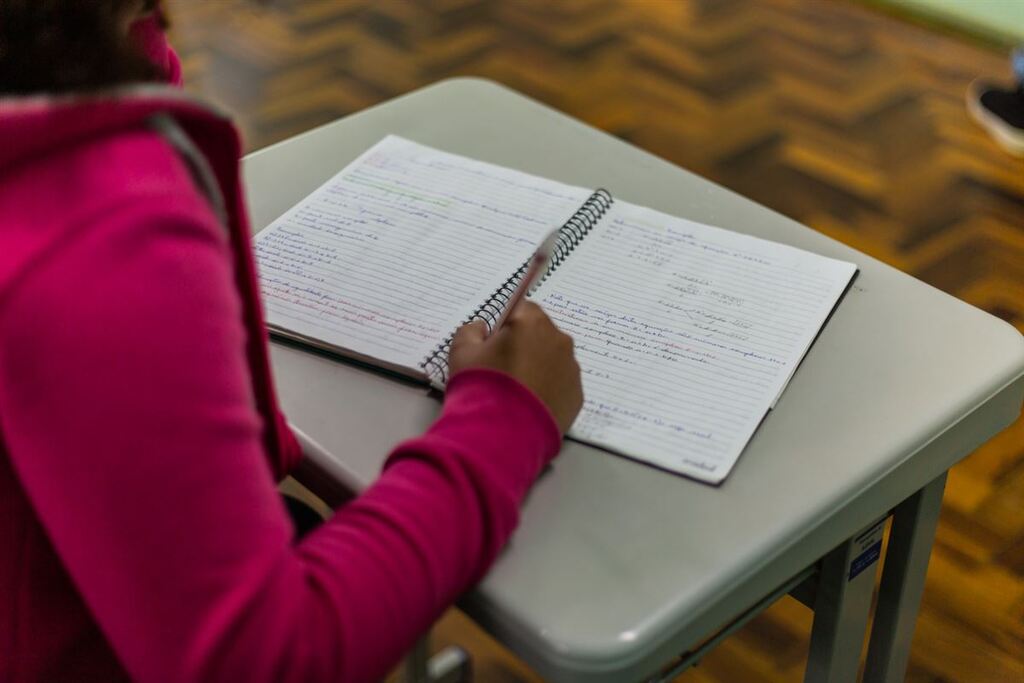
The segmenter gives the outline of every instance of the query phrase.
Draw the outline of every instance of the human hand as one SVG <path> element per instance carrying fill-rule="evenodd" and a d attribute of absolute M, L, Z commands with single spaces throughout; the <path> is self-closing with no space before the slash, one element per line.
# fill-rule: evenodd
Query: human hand
<path fill-rule="evenodd" d="M 572 338 L 558 329 L 538 304 L 524 300 L 516 306 L 498 331 L 487 338 L 487 326 L 480 320 L 462 326 L 455 334 L 449 357 L 449 365 L 453 375 L 461 370 L 476 367 L 492 368 L 509 374 L 535 393 L 550 411 L 563 434 L 567 431 L 579 412 L 583 400 L 580 369 L 574 356 Z"/>

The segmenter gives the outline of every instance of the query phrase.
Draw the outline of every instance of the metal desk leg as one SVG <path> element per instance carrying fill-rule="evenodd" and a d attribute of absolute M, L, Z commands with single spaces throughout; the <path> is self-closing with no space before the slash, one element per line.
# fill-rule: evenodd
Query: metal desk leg
<path fill-rule="evenodd" d="M 946 477 L 945 472 L 902 503 L 895 509 L 869 647 L 864 677 L 865 683 L 898 683 L 903 682 L 909 659 L 910 647 L 919 607 L 924 589 L 926 573 L 939 516 Z"/>
<path fill-rule="evenodd" d="M 874 588 L 877 565 L 885 522 L 884 518 L 827 554 L 822 563 L 814 600 L 814 615 L 808 660 L 804 683 L 848 683 L 856 680 Z"/>
<path fill-rule="evenodd" d="M 455 646 L 447 647 L 433 657 L 429 657 L 429 635 L 425 635 L 415 645 L 404 661 L 402 683 L 468 683 L 471 679 L 471 661 L 467 652 L 461 648 Z"/>

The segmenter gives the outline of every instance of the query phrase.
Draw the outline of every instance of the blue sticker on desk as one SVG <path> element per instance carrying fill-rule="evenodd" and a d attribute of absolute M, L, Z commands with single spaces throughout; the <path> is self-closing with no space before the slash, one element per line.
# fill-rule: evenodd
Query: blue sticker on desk
<path fill-rule="evenodd" d="M 860 553 L 850 564 L 849 576 L 848 580 L 852 580 L 859 574 L 879 560 L 881 552 L 882 542 L 879 538 L 879 540 Z"/>
<path fill-rule="evenodd" d="M 852 580 L 866 569 L 875 564 L 880 559 L 882 542 L 887 518 L 883 518 L 858 536 L 852 541 L 855 555 L 849 566 L 848 582 Z"/>

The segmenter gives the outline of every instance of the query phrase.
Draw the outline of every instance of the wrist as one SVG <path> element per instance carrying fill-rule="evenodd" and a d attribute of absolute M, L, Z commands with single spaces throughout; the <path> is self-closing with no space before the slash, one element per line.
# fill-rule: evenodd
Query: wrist
<path fill-rule="evenodd" d="M 481 367 L 471 367 L 456 372 L 447 383 L 442 420 L 449 415 L 462 418 L 472 416 L 487 423 L 494 434 L 501 432 L 504 438 L 516 443 L 525 440 L 524 447 L 540 451 L 544 465 L 556 456 L 561 446 L 562 434 L 554 416 L 545 403 L 528 387 L 510 374 L 496 369 Z"/>

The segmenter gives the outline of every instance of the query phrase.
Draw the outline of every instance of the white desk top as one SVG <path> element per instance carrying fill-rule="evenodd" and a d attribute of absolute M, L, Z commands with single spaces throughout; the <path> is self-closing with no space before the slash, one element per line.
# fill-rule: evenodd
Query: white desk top
<path fill-rule="evenodd" d="M 546 676 L 562 681 L 636 679 L 703 637 L 943 471 L 1018 416 L 1024 391 L 1024 339 L 1010 325 L 755 203 L 501 87 L 485 81 L 462 78 L 437 84 L 252 154 L 244 162 L 253 226 L 262 228 L 387 133 L 395 133 L 432 146 L 579 185 L 609 188 L 615 196 L 686 218 L 764 237 L 858 264 L 862 272 L 722 487 L 710 487 L 571 442 L 529 495 L 519 530 L 491 573 L 463 606 Z M 393 444 L 424 429 L 439 406 L 421 390 L 330 359 L 275 344 L 273 358 L 283 408 L 292 420 L 332 454 L 329 467 L 359 487 L 374 479 Z"/>

